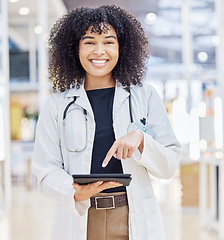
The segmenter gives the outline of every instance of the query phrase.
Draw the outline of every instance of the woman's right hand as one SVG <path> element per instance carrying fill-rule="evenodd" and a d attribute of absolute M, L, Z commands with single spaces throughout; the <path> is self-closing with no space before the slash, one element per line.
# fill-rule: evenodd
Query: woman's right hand
<path fill-rule="evenodd" d="M 83 201 L 88 199 L 95 194 L 100 192 L 106 189 L 118 187 L 122 186 L 123 184 L 116 182 L 112 181 L 106 182 L 100 181 L 98 181 L 96 182 L 84 185 L 80 185 L 76 183 L 73 183 L 73 186 L 76 191 L 74 196 L 74 200 L 78 202 L 79 201 Z"/>

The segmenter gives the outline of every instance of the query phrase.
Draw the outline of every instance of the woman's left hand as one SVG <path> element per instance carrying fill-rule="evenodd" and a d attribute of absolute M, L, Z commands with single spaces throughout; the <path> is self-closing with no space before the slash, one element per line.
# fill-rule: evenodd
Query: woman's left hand
<path fill-rule="evenodd" d="M 143 148 L 143 143 L 144 137 L 143 133 L 137 130 L 135 130 L 125 135 L 114 142 L 114 143 L 108 152 L 102 164 L 102 167 L 106 167 L 112 157 L 113 156 L 118 159 L 120 160 L 123 159 L 130 158 L 136 149 L 137 149 L 137 147 L 142 154 Z"/>

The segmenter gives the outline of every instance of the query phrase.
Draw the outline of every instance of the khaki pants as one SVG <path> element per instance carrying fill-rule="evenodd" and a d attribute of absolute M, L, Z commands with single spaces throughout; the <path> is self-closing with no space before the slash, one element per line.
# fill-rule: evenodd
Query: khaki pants
<path fill-rule="evenodd" d="M 128 234 L 128 206 L 120 206 L 122 207 L 117 207 L 113 209 L 106 209 L 98 210 L 93 207 L 90 208 L 88 212 L 88 217 L 87 236 L 87 240 L 127 240 L 129 239 Z M 94 196 L 103 196 L 112 195 L 109 193 L 100 193 L 96 195 Z M 113 193 L 113 195 L 119 195 L 124 193 Z"/>

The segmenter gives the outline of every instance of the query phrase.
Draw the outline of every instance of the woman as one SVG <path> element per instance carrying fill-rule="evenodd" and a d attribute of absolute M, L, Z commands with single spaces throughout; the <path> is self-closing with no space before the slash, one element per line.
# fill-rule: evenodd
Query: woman
<path fill-rule="evenodd" d="M 141 83 L 145 72 L 145 63 L 148 57 L 147 49 L 148 43 L 140 23 L 130 14 L 116 6 L 103 6 L 98 8 L 80 8 L 71 11 L 61 18 L 53 27 L 49 40 L 51 61 L 50 68 L 50 76 L 54 81 L 54 90 L 59 92 L 51 96 L 42 109 L 38 123 L 33 162 L 33 168 L 42 192 L 57 202 L 52 235 L 52 240 L 98 240 L 108 239 L 125 240 L 129 239 L 138 240 L 163 240 L 164 236 L 159 208 L 153 192 L 150 180 L 150 175 L 160 178 L 170 178 L 174 173 L 178 165 L 180 153 L 180 146 L 171 129 L 163 103 L 154 89 L 148 84 Z M 130 185 L 126 188 L 116 181 L 105 182 L 99 181 L 86 185 L 79 185 L 73 182 L 72 175 L 81 173 L 129 173 L 133 177 Z M 107 200 L 101 205 L 100 200 L 102 196 Z M 116 201 L 111 203 L 110 199 Z"/>

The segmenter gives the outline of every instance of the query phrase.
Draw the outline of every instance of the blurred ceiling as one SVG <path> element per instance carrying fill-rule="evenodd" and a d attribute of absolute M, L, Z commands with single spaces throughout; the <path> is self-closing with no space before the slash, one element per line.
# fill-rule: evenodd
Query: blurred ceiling
<path fill-rule="evenodd" d="M 71 9 L 84 6 L 95 7 L 107 4 L 115 4 L 127 10 L 133 14 L 139 19 L 143 26 L 149 39 L 151 56 L 150 61 L 150 72 L 151 76 L 160 78 L 162 73 L 164 78 L 171 75 L 174 78 L 180 78 L 183 76 L 182 55 L 183 44 L 182 39 L 183 27 L 181 19 L 183 0 L 112 0 L 114 1 L 106 0 L 46 0 L 48 3 L 49 28 L 62 14 Z M 190 28 L 192 35 L 192 45 L 196 72 L 206 76 L 214 75 L 215 63 L 215 47 L 218 43 L 218 39 L 216 35 L 216 28 L 214 4 L 214 0 L 190 0 Z M 37 0 L 16 0 L 19 2 L 13 3 L 9 2 L 10 38 L 15 41 L 25 50 L 27 43 L 25 39 L 28 33 L 23 24 L 21 26 L 20 22 L 27 24 L 36 20 L 37 12 Z M 18 14 L 20 7 L 30 7 L 30 13 L 26 16 L 22 16 Z M 201 61 L 198 57 L 199 52 L 206 52 L 208 59 Z M 171 70 L 175 63 L 176 75 L 174 70 Z M 153 15 L 147 18 L 148 13 Z M 181 65 L 178 68 L 177 64 Z"/>
<path fill-rule="evenodd" d="M 38 0 L 8 0 L 8 9 L 9 21 L 18 20 L 20 21 L 18 22 L 28 19 L 36 19 L 37 15 L 38 4 Z M 57 18 L 60 16 L 67 10 L 62 0 L 45 0 L 47 1 L 48 13 L 48 17 L 51 18 Z M 24 8 L 29 8 L 29 13 L 26 15 L 21 16 L 19 13 L 19 9 Z"/>
<path fill-rule="evenodd" d="M 10 46 L 19 46 L 20 49 L 24 51 L 28 51 L 30 38 L 32 34 L 28 31 L 34 31 L 34 28 L 37 24 L 37 18 L 38 0 L 8 0 L 8 10 L 9 26 Z M 55 21 L 62 15 L 67 11 L 67 9 L 62 0 L 47 0 L 47 6 L 49 29 Z M 21 15 L 20 12 L 22 8 L 30 9 L 26 15 Z"/>
<path fill-rule="evenodd" d="M 137 17 L 141 22 L 146 31 L 150 44 L 151 59 L 150 60 L 150 75 L 156 77 L 162 74 L 166 77 L 168 75 L 176 76 L 176 78 L 180 78 L 183 76 L 184 68 L 182 65 L 182 51 L 183 47 L 182 40 L 183 27 L 181 19 L 183 0 L 121 0 L 107 1 L 99 0 L 84 0 L 80 1 L 70 0 L 63 0 L 68 10 L 83 6 L 95 7 L 106 4 L 115 4 L 129 11 Z M 214 71 L 215 61 L 215 23 L 214 0 L 190 0 L 190 27 L 192 35 L 192 42 L 194 61 L 195 64 L 194 69 L 198 73 L 194 75 L 203 75 L 207 76 L 214 75 L 207 71 Z M 208 57 L 206 61 L 198 59 L 198 54 L 205 51 Z M 156 15 L 154 20 L 147 20 L 147 13 L 153 13 Z M 176 71 L 170 70 L 172 66 L 171 64 L 176 64 Z M 177 64 L 181 65 L 178 68 Z M 158 69 L 158 62 L 160 67 Z"/>
<path fill-rule="evenodd" d="M 137 16 L 143 14 L 145 14 L 149 12 L 157 12 L 158 2 L 160 1 L 156 0 L 112 0 L 114 1 L 108 0 L 84 0 L 80 1 L 72 0 L 63 0 L 65 4 L 68 9 L 71 9 L 79 7 L 95 7 L 103 5 L 112 4 L 114 4 L 129 11 Z"/>

